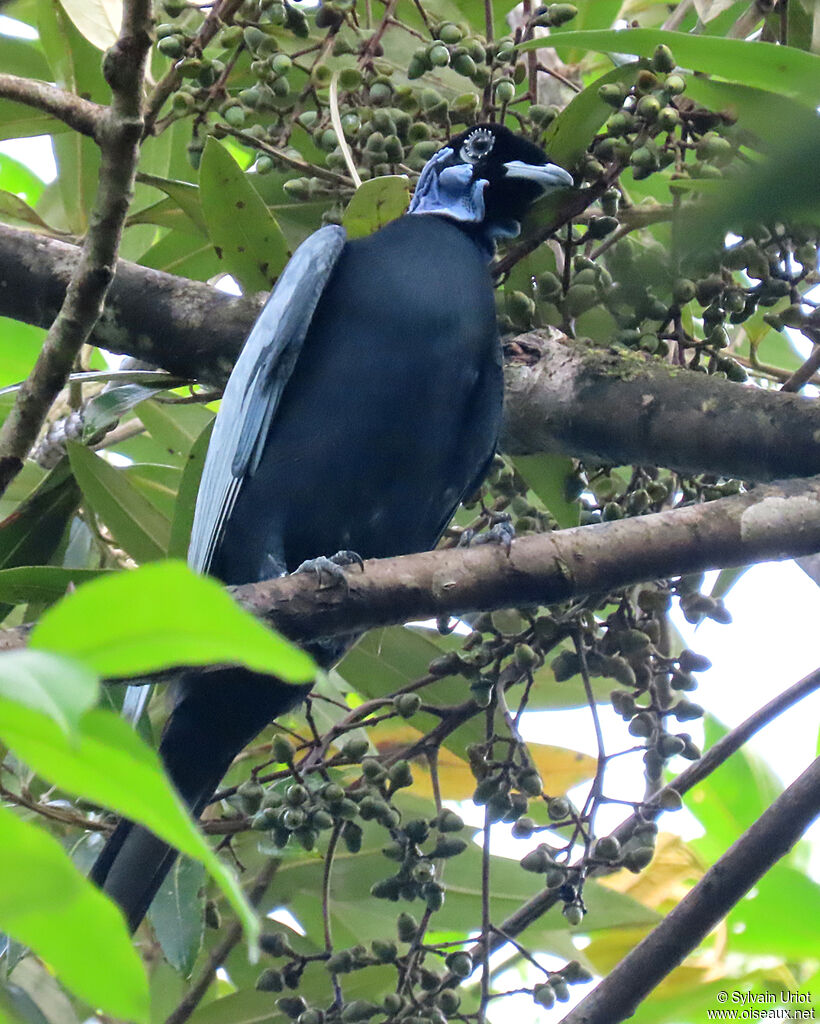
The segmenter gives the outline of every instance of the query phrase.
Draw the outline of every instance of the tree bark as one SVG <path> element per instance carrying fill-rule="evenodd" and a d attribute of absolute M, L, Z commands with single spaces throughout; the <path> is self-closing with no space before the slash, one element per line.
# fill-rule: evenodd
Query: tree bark
<path fill-rule="evenodd" d="M 636 353 L 596 348 L 570 342 L 556 330 L 549 329 L 520 336 L 515 347 L 518 354 L 508 361 L 503 449 L 512 454 L 553 451 L 608 464 L 658 464 L 675 469 L 759 481 L 820 473 L 820 404 L 798 396 L 743 386 L 676 367 Z M 92 340 L 105 349 L 157 364 L 174 374 L 222 385 L 263 303 L 265 295 L 230 296 L 211 287 L 121 260 Z M 0 315 L 47 327 L 56 315 L 79 251 L 75 246 L 27 231 L 0 225 Z"/>
<path fill-rule="evenodd" d="M 487 544 L 370 561 L 346 572 L 347 586 L 319 587 L 312 574 L 297 574 L 229 589 L 241 605 L 291 639 L 301 641 L 422 619 L 519 606 L 547 605 L 631 586 L 641 582 L 775 559 L 791 558 L 820 550 L 820 477 L 759 486 L 747 493 L 689 507 L 590 526 L 522 537 L 513 541 L 509 556 L 502 546 Z M 23 646 L 25 634 L 20 630 L 0 631 L 0 650 Z"/>

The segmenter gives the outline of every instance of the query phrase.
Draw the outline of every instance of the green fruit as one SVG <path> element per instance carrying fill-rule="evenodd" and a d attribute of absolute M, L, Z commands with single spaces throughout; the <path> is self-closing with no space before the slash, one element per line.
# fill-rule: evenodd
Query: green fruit
<path fill-rule="evenodd" d="M 650 123 L 654 122 L 657 118 L 661 108 L 660 103 L 656 97 L 652 95 L 645 95 L 639 100 L 636 108 L 637 114 L 647 122 Z"/>
<path fill-rule="evenodd" d="M 680 117 L 676 109 L 670 106 L 664 106 L 658 113 L 656 120 L 658 127 L 662 130 L 667 131 L 671 131 L 680 124 Z"/>
<path fill-rule="evenodd" d="M 438 33 L 439 39 L 444 43 L 450 45 L 456 44 L 460 42 L 463 34 L 460 28 L 451 21 L 442 25 Z"/>
<path fill-rule="evenodd" d="M 473 970 L 473 962 L 470 954 L 465 951 L 457 951 L 448 955 L 445 960 L 445 964 L 448 970 L 456 977 L 462 980 L 468 978 Z"/>
<path fill-rule="evenodd" d="M 410 60 L 408 65 L 407 74 L 408 79 L 413 80 L 422 77 L 428 69 L 427 62 L 425 58 L 413 55 Z"/>
<path fill-rule="evenodd" d="M 185 50 L 181 36 L 171 35 L 160 39 L 157 44 L 157 49 L 164 55 L 172 59 L 178 58 L 182 56 Z"/>
<path fill-rule="evenodd" d="M 536 986 L 533 990 L 533 998 L 534 1002 L 543 1007 L 549 1009 L 553 1007 L 555 1003 L 555 993 L 552 987 L 549 983 L 543 983 Z"/>
<path fill-rule="evenodd" d="M 684 92 L 686 85 L 685 79 L 680 74 L 670 74 L 666 79 L 665 84 L 665 88 L 671 95 L 678 95 Z"/>
<path fill-rule="evenodd" d="M 550 25 L 556 27 L 560 26 L 576 17 L 578 12 L 576 7 L 571 4 L 560 3 L 556 4 L 551 4 L 548 9 Z"/>
<path fill-rule="evenodd" d="M 667 73 L 672 71 L 676 65 L 674 56 L 670 48 L 663 44 L 659 44 L 655 50 L 651 62 L 653 70 L 662 73 Z"/>
<path fill-rule="evenodd" d="M 545 301 L 551 301 L 562 293 L 562 284 L 559 278 L 554 273 L 548 272 L 544 272 L 536 278 L 536 285 L 538 298 Z"/>
<path fill-rule="evenodd" d="M 440 43 L 436 43 L 431 46 L 427 53 L 427 57 L 430 63 L 434 67 L 446 67 L 450 61 L 450 53 L 446 46 Z"/>
<path fill-rule="evenodd" d="M 496 84 L 495 91 L 495 97 L 497 103 L 506 104 L 513 100 L 515 96 L 515 86 L 513 82 L 508 79 L 503 79 Z"/>
<path fill-rule="evenodd" d="M 598 93 L 599 97 L 608 105 L 617 109 L 621 107 L 626 94 L 622 85 L 615 83 L 607 83 L 599 88 Z"/>
<path fill-rule="evenodd" d="M 465 52 L 453 56 L 451 64 L 454 70 L 458 74 L 468 78 L 472 78 L 478 70 L 475 62 L 471 56 Z"/>
<path fill-rule="evenodd" d="M 415 938 L 418 931 L 418 922 L 410 913 L 402 912 L 397 919 L 397 934 L 401 942 L 411 942 Z"/>

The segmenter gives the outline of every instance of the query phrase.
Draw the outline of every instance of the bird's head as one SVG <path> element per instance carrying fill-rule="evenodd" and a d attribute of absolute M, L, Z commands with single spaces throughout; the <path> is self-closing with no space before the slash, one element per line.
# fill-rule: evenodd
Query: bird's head
<path fill-rule="evenodd" d="M 550 163 L 545 152 L 535 144 L 499 124 L 479 124 L 455 136 L 429 160 L 421 172 L 409 210 L 409 214 L 436 214 L 450 218 L 464 225 L 492 255 L 496 238 L 516 236 L 521 228 L 519 223 L 532 203 L 551 190 L 573 186 L 572 176 L 558 165 Z"/>

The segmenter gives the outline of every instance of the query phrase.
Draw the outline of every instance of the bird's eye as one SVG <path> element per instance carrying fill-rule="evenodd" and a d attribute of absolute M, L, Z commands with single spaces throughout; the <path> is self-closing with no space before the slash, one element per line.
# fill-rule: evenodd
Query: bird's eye
<path fill-rule="evenodd" d="M 459 156 L 463 162 L 474 164 L 478 162 L 490 152 L 494 144 L 494 136 L 492 132 L 486 129 L 477 129 L 466 138 L 460 150 Z"/>

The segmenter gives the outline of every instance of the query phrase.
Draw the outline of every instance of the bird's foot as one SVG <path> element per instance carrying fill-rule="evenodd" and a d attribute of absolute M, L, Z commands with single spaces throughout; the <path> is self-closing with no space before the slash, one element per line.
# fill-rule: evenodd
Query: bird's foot
<path fill-rule="evenodd" d="M 304 561 L 296 568 L 295 573 L 313 572 L 317 577 L 320 587 L 332 587 L 342 585 L 348 586 L 347 579 L 342 567 L 356 564 L 364 571 L 363 559 L 356 552 L 348 550 L 341 550 L 330 556 L 322 556 Z"/>
<path fill-rule="evenodd" d="M 493 523 L 488 531 L 478 534 L 472 529 L 465 530 L 459 538 L 458 547 L 466 547 L 489 543 L 502 545 L 508 558 L 510 554 L 512 541 L 515 536 L 515 529 L 508 514 L 504 513 L 499 513 L 493 516 Z"/>

